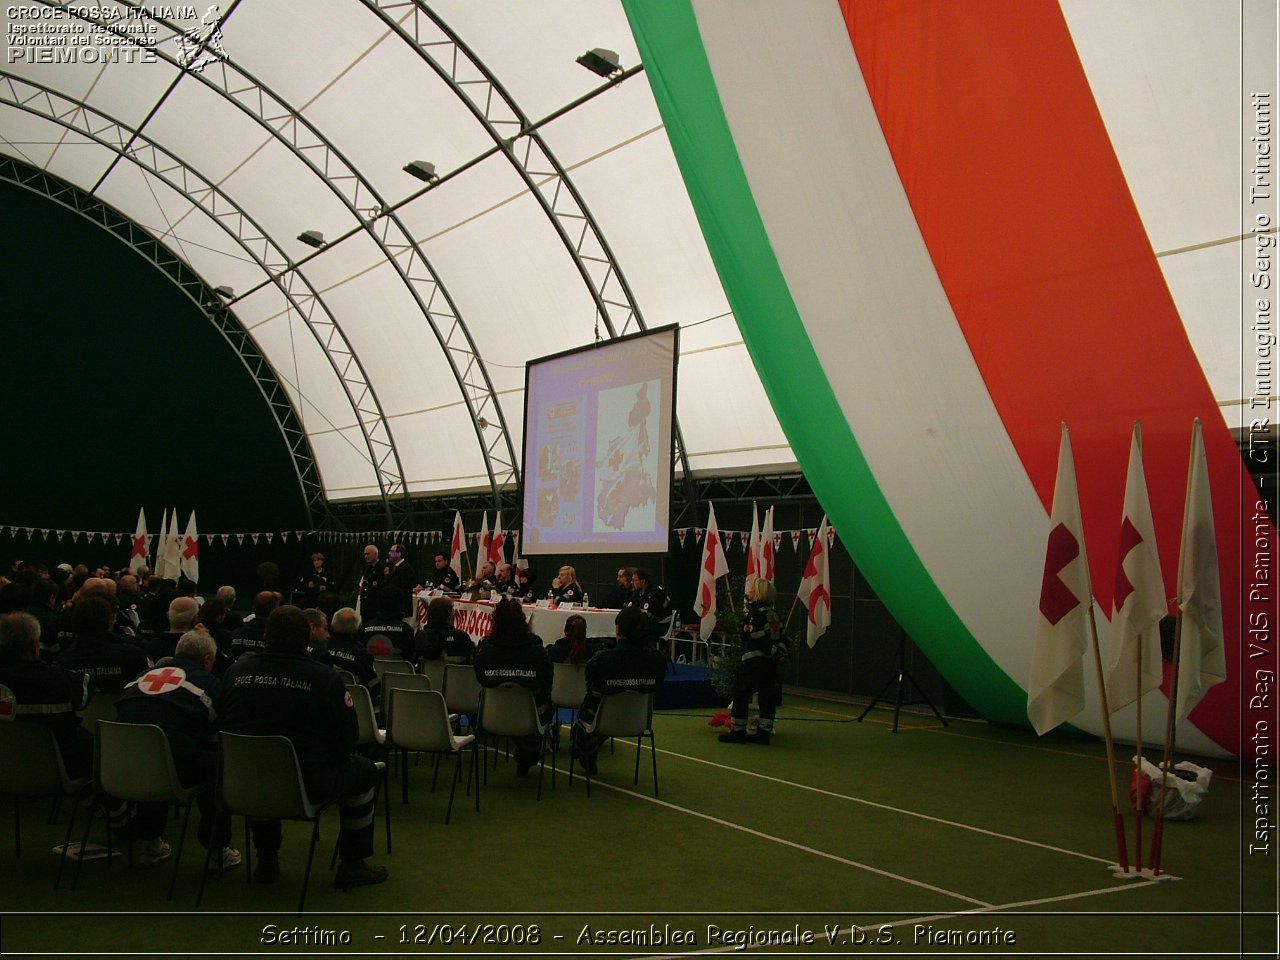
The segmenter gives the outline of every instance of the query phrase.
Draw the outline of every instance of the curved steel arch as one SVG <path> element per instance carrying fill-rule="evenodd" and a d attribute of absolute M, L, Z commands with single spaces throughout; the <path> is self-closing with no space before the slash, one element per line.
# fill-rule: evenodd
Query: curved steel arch
<path fill-rule="evenodd" d="M 370 386 L 359 397 L 352 395 L 351 384 L 368 384 L 363 368 L 324 299 L 301 273 L 279 269 L 290 261 L 256 221 L 217 186 L 176 155 L 152 141 L 145 134 L 106 113 L 28 79 L 20 78 L 0 69 L 0 102 L 43 118 L 86 137 L 151 173 L 202 211 L 231 236 L 273 282 L 316 339 L 333 368 L 360 425 L 386 502 L 387 496 L 374 443 L 390 444 L 373 436 L 380 424 L 385 432 L 385 418 Z M 344 354 L 332 346 L 334 332 L 346 346 L 347 362 L 341 369 L 336 360 Z M 299 296 L 292 289 L 295 283 L 306 287 L 307 292 Z M 365 404 L 366 396 L 372 400 L 376 408 L 370 412 Z M 59 102 L 77 107 L 73 110 L 59 109 Z M 318 306 L 325 316 L 317 320 L 314 307 Z M 176 172 L 182 182 L 172 179 Z"/>
<path fill-rule="evenodd" d="M 603 233 L 575 185 L 537 129 L 488 66 L 424 0 L 360 0 L 417 52 L 466 106 L 513 165 L 529 191 L 538 202 L 574 262 L 611 337 L 627 334 L 632 324 L 640 331 L 647 329 L 639 307 Z M 691 476 L 680 426 L 673 413 L 676 456 L 686 481 L 686 492 L 691 491 Z M 412 34 L 386 11 L 410 8 L 414 10 Z M 615 326 L 609 309 L 616 306 L 625 312 L 620 328 Z M 424 17 L 439 33 L 438 37 L 423 38 Z M 458 79 L 462 60 L 470 67 L 469 76 L 477 75 L 483 79 Z M 436 55 L 436 47 L 452 52 L 445 63 Z M 584 253 L 588 237 L 595 243 L 598 253 Z M 514 147 L 519 139 L 526 145 L 520 157 Z M 618 299 L 610 299 L 610 284 L 616 285 Z M 578 228 L 575 242 L 566 223 Z M 599 277 L 593 274 L 590 264 L 603 271 Z M 505 117 L 498 111 L 499 104 L 507 110 Z M 630 73 L 609 82 L 617 83 Z"/>
<path fill-rule="evenodd" d="M 471 335 L 446 288 L 415 239 L 372 185 L 320 131 L 270 88 L 229 59 L 220 58 L 211 67 L 195 73 L 184 69 L 183 75 L 195 78 L 243 110 L 315 173 L 343 203 L 400 276 L 438 340 L 463 395 L 484 460 L 495 505 L 500 485 L 519 481 L 519 467 L 496 391 Z M 40 0 L 100 29 L 135 43 L 138 39 L 120 29 L 120 19 L 91 18 L 83 5 Z M 402 471 L 399 476 L 405 518 L 412 510 Z M 157 57 L 182 69 L 177 59 L 158 47 L 148 47 Z M 181 29 L 170 20 L 148 14 L 149 18 L 181 34 Z M 481 423 L 497 427 L 493 441 L 486 440 Z M 388 428 L 388 443 L 399 467 L 399 456 Z M 141 10 L 145 5 L 124 0 L 121 6 Z M 362 202 L 373 201 L 373 216 L 360 206 Z M 414 274 L 418 265 L 428 273 L 426 278 Z M 322 163 L 318 165 L 310 154 L 319 150 Z M 499 446 L 505 446 L 506 459 L 498 457 Z M 233 87 L 230 81 L 237 78 L 244 82 Z M 382 223 L 381 236 L 374 224 Z"/>
<path fill-rule="evenodd" d="M 288 448 L 310 525 L 315 528 L 317 513 L 328 527 L 334 519 L 324 498 L 317 467 L 307 438 L 285 390 L 252 339 L 212 289 L 166 246 L 116 209 L 72 184 L 6 155 L 0 155 L 0 179 L 48 199 L 76 213 L 130 247 L 154 266 L 200 309 L 234 350 L 259 389 Z"/>

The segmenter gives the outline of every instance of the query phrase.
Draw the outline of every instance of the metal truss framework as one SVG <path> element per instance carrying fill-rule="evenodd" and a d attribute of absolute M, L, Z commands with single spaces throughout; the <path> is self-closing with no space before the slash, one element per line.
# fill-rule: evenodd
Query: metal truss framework
<path fill-rule="evenodd" d="M 468 407 L 490 480 L 492 505 L 497 506 L 505 499 L 501 488 L 519 485 L 519 468 L 500 404 L 472 337 L 443 284 L 419 246 L 384 199 L 330 141 L 278 95 L 232 61 L 219 58 L 211 69 L 180 74 L 200 81 L 248 114 L 303 162 L 338 196 L 400 275 L 441 344 Z M 602 233 L 574 185 L 529 120 L 491 72 L 425 3 L 362 1 L 425 60 L 467 106 L 493 139 L 496 151 L 506 154 L 555 228 L 596 303 L 598 316 L 612 337 L 645 328 L 642 315 Z M 389 526 L 406 526 L 417 500 L 409 496 L 394 443 L 373 390 L 351 345 L 341 336 L 342 350 L 329 358 L 352 400 L 375 467 Z M 40 1 L 130 42 L 116 21 L 89 16 L 93 8 L 47 0 Z M 690 500 L 694 490 L 678 421 L 674 430 L 675 462 L 685 479 L 684 498 Z M 412 7 L 412 34 L 388 15 L 387 11 Z M 154 46 L 149 51 L 180 69 L 178 59 Z M 467 66 L 483 79 L 462 80 L 461 71 Z M 179 34 L 179 25 L 153 15 L 153 19 Z M 334 340 L 316 336 L 328 356 Z M 132 139 L 115 147 L 120 155 L 133 147 Z M 493 439 L 485 438 L 483 423 L 496 428 Z M 350 373 L 354 373 L 359 400 L 351 394 Z M 312 325 L 308 315 L 291 296 L 300 315 Z M 435 56 L 442 49 L 447 54 L 448 66 Z M 291 263 L 284 273 L 297 273 L 296 264 Z M 614 324 L 614 312 L 621 314 L 621 325 Z M 124 6 L 139 10 L 140 4 L 125 2 Z"/>
<path fill-rule="evenodd" d="M 646 329 L 641 311 L 602 231 L 576 187 L 539 132 L 540 123 L 532 123 L 485 62 L 477 56 L 423 0 L 362 0 L 388 27 L 406 41 L 463 102 L 519 174 L 531 196 L 536 199 L 574 263 L 596 305 L 597 319 L 603 322 L 611 338 Z M 691 477 L 678 420 L 674 423 L 675 465 L 685 478 Z M 390 11 L 412 11 L 411 18 L 395 19 Z M 611 83 L 631 75 L 631 71 Z"/>
<path fill-rule="evenodd" d="M 447 358 L 469 410 L 496 501 L 499 487 L 518 482 L 518 466 L 497 395 L 470 333 L 443 284 L 418 245 L 387 202 L 327 138 L 276 93 L 232 61 L 221 59 L 201 72 L 184 71 L 183 76 L 197 79 L 245 112 L 306 165 L 334 193 L 380 249 L 386 261 L 393 266 L 430 325 Z M 412 507 L 395 443 L 378 406 L 380 443 L 385 435 L 382 452 L 373 458 L 391 526 L 407 523 Z M 115 20 L 87 16 L 93 8 L 45 1 L 46 5 L 59 8 L 100 29 L 132 41 Z M 182 67 L 175 57 L 154 46 L 147 49 L 176 67 Z M 182 32 L 177 23 L 151 16 L 174 32 Z M 377 404 L 372 385 L 365 379 L 360 385 Z M 496 428 L 492 439 L 485 438 L 483 423 Z M 327 353 L 329 344 L 319 341 Z M 124 4 L 137 10 L 139 4 Z"/>
<path fill-rule="evenodd" d="M 324 351 L 343 387 L 352 409 L 356 411 L 372 458 L 380 423 L 385 431 L 385 419 L 351 347 L 320 294 L 300 273 L 283 270 L 289 261 L 258 223 L 210 180 L 138 131 L 103 113 L 42 86 L 0 71 L 0 101 L 68 128 L 131 161 L 186 198 L 219 225 L 271 279 L 320 344 L 329 348 Z"/>
<path fill-rule="evenodd" d="M 273 370 L 237 319 L 232 316 L 221 299 L 178 257 L 149 233 L 115 209 L 77 187 L 10 157 L 0 156 L 0 179 L 46 198 L 76 213 L 130 247 L 154 266 L 200 309 L 233 349 L 258 387 L 289 450 L 309 523 L 314 526 L 334 523 L 307 438 L 286 392 Z"/>

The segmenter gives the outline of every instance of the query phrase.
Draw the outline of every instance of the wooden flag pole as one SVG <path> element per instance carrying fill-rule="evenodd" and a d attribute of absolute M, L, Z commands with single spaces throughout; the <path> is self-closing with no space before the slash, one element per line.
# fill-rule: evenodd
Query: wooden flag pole
<path fill-rule="evenodd" d="M 1148 866 L 1157 877 L 1160 872 L 1165 805 L 1165 794 L 1168 788 L 1169 773 L 1174 746 L 1177 691 L 1182 625 L 1182 617 L 1178 616 L 1176 624 L 1172 663 L 1172 674 L 1165 734 L 1165 749 L 1162 766 L 1160 805 L 1156 815 L 1152 839 L 1152 848 Z"/>
<path fill-rule="evenodd" d="M 1090 597 L 1089 621 L 1093 643 L 1094 658 L 1102 713 L 1108 770 L 1118 857 L 1121 870 L 1127 874 L 1129 870 L 1125 832 L 1119 798 L 1115 761 L 1114 744 L 1110 721 L 1110 713 L 1107 700 L 1096 622 L 1092 608 L 1095 601 Z"/>
<path fill-rule="evenodd" d="M 788 631 L 790 623 L 796 609 L 799 605 L 799 598 L 797 594 L 790 609 L 783 628 L 784 635 Z"/>
<path fill-rule="evenodd" d="M 1136 652 L 1137 674 L 1135 680 L 1138 694 L 1136 702 L 1136 725 L 1134 766 L 1135 770 L 1135 849 L 1134 862 L 1135 868 L 1140 869 L 1142 861 L 1142 827 L 1144 799 L 1142 788 L 1142 769 L 1141 765 L 1143 748 L 1142 721 L 1142 704 L 1143 634 L 1139 633 L 1137 637 Z"/>

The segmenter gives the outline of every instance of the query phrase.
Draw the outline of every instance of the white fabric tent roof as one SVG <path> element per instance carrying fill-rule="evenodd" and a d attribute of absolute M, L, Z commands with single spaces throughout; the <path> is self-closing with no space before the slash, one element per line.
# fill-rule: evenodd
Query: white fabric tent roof
<path fill-rule="evenodd" d="M 677 322 L 682 328 L 678 418 L 689 466 L 696 473 L 788 472 L 797 466 L 744 347 L 702 239 L 644 74 L 638 71 L 544 124 L 537 123 L 605 84 L 574 60 L 591 47 L 612 48 L 625 69 L 640 61 L 624 12 L 614 0 L 452 0 L 424 5 L 353 0 L 231 0 L 204 28 L 197 17 L 143 16 L 126 4 L 27 4 L 6 9 L 6 32 L 61 23 L 97 54 L 53 52 L 50 63 L 33 54 L 5 64 L 0 93 L 0 151 L 92 193 L 164 242 L 211 287 L 233 287 L 231 307 L 285 386 L 310 442 L 327 497 L 334 500 L 474 490 L 508 482 L 521 448 L 524 361 L 641 328 Z M 1189 63 L 1238 54 L 1231 19 L 1200 18 L 1190 32 L 1178 6 L 1069 2 L 1065 11 L 1149 234 L 1216 395 L 1225 405 L 1239 401 L 1240 334 L 1223 328 L 1237 316 L 1239 225 L 1221 220 L 1235 205 L 1238 170 L 1235 91 L 1209 89 Z M 103 62 L 122 26 L 155 28 L 152 63 L 126 43 L 117 62 Z M 182 68 L 176 30 L 193 30 L 206 41 L 192 70 Z M 442 180 L 430 188 L 401 169 L 411 160 L 431 161 Z M 295 238 L 319 230 L 331 245 L 317 252 Z M 1051 190 L 1051 157 L 1030 183 Z M 538 143 L 520 129 L 535 123 Z"/>

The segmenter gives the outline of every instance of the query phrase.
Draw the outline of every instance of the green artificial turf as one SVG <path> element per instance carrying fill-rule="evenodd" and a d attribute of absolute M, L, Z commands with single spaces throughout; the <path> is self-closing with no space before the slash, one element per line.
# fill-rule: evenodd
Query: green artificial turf
<path fill-rule="evenodd" d="M 1200 760 L 1216 772 L 1210 793 L 1193 821 L 1166 823 L 1162 882 L 1116 879 L 1108 867 L 1116 853 L 1103 745 L 962 721 L 945 729 L 930 715 L 904 714 L 900 733 L 890 732 L 891 713 L 878 709 L 860 724 L 856 705 L 788 695 L 770 747 L 719 744 L 707 711 L 659 713 L 655 719 L 661 796 L 653 798 L 648 748 L 642 751 L 639 786 L 631 785 L 636 745 L 619 741 L 614 756 L 604 753 L 590 800 L 579 778 L 570 789 L 563 774 L 536 799 L 536 779 L 521 780 L 505 757 L 489 773 L 479 814 L 460 787 L 450 826 L 443 823 L 448 783 L 431 793 L 427 761 L 412 769 L 410 804 L 404 806 L 393 778 L 394 853 L 386 855 L 380 819 L 375 861 L 390 867 L 389 883 L 344 893 L 335 890 L 327 867 L 337 823 L 336 811 L 327 815 L 304 918 L 294 915 L 305 856 L 306 826 L 287 824 L 281 879 L 273 885 L 246 884 L 243 867 L 210 881 L 202 911 L 193 910 L 203 850 L 188 846 L 173 903 L 163 900 L 169 872 L 86 862 L 77 890 L 52 888 L 57 862 L 48 850 L 61 840 L 65 819 L 49 825 L 46 804 L 23 807 L 23 859 L 14 861 L 11 840 L 0 847 L 0 951 L 7 953 L 373 954 L 598 953 L 651 957 L 748 943 L 756 955 L 796 948 L 833 956 L 874 952 L 939 955 L 1275 954 L 1276 855 L 1249 855 L 1253 782 L 1242 783 L 1235 761 Z M 12 838 L 12 805 L 0 810 L 0 837 Z M 296 931 L 301 943 L 280 943 L 279 931 Z M 1134 827 L 1131 814 L 1125 824 L 1132 856 Z"/>

